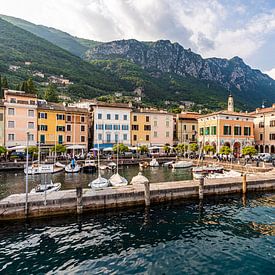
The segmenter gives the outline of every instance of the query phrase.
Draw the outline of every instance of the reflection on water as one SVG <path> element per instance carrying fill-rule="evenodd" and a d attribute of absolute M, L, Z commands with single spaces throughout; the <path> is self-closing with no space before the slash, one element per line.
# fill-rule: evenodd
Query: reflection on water
<path fill-rule="evenodd" d="M 75 188 L 76 184 L 80 181 L 84 187 L 88 187 L 88 183 L 97 177 L 97 174 L 87 174 L 83 173 L 75 174 L 69 174 L 62 172 L 57 174 L 49 175 L 33 175 L 29 176 L 29 183 L 30 189 L 39 183 L 43 183 L 52 179 L 55 182 L 62 182 L 62 189 L 68 189 Z M 143 170 L 143 174 L 152 182 L 157 182 L 174 181 L 191 179 L 192 177 L 191 169 L 180 169 L 174 170 L 163 167 L 156 168 L 153 167 Z M 20 193 L 25 192 L 25 176 L 23 172 L 0 172 L 0 199 L 14 193 Z M 123 176 L 130 182 L 133 177 L 140 171 L 138 166 L 130 166 L 119 169 L 119 173 Z M 112 176 L 113 172 L 109 170 L 105 170 L 100 173 L 108 179 Z"/>
<path fill-rule="evenodd" d="M 149 209 L 137 208 L 126 211 L 119 211 L 97 214 L 90 214 L 78 219 L 76 217 L 52 219 L 36 220 L 28 224 L 14 223 L 0 227 L 0 273 L 6 274 L 25 273 L 43 273 L 54 274 L 58 273 L 117 274 L 250 274 L 274 274 L 274 252 L 275 238 L 250 225 L 255 224 L 269 228 L 274 224 L 274 209 L 269 201 L 274 201 L 274 196 L 270 195 L 248 196 L 246 208 L 242 204 L 242 198 L 238 196 L 205 201 L 202 210 L 197 203 L 185 202 L 154 206 Z"/>

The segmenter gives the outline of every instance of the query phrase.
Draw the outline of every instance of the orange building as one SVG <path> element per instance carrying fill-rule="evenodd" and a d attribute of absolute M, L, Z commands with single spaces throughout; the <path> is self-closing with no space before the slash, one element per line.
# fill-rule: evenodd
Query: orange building
<path fill-rule="evenodd" d="M 198 120 L 198 138 L 200 145 L 212 145 L 219 153 L 221 146 L 227 146 L 231 148 L 236 156 L 239 156 L 243 147 L 254 144 L 254 116 L 250 114 L 246 113 L 242 113 L 234 112 L 234 106 L 233 97 L 230 95 L 228 99 L 228 110 L 225 110 L 205 115 L 200 116 Z"/>

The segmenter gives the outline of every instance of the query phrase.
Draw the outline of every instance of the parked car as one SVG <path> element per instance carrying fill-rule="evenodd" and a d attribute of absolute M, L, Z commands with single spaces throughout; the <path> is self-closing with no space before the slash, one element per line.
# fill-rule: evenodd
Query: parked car
<path fill-rule="evenodd" d="M 13 151 L 12 153 L 11 151 L 10 158 L 11 159 L 18 159 L 22 161 L 26 159 L 26 154 L 25 152 L 21 152 Z M 31 155 L 29 153 L 29 160 L 31 159 Z"/>

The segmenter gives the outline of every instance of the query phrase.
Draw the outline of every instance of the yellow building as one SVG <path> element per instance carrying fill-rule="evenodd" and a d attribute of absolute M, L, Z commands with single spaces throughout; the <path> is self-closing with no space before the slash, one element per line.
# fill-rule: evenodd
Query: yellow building
<path fill-rule="evenodd" d="M 62 104 L 52 103 L 38 102 L 38 139 L 42 147 L 51 147 L 57 144 L 63 144 L 65 140 L 65 108 Z"/>

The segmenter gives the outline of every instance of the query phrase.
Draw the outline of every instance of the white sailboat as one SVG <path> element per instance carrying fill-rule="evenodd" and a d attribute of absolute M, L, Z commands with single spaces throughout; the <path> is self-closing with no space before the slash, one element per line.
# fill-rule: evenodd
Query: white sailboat
<path fill-rule="evenodd" d="M 173 169 L 185 168 L 189 168 L 193 166 L 193 165 L 192 161 L 178 161 L 172 164 Z"/>
<path fill-rule="evenodd" d="M 159 165 L 158 161 L 154 158 L 153 157 L 149 164 L 151 168 L 152 167 L 159 167 Z"/>
<path fill-rule="evenodd" d="M 119 150 L 119 146 L 117 142 L 117 161 L 116 168 L 117 170 L 115 174 L 111 176 L 111 178 L 109 180 L 110 184 L 115 187 L 125 186 L 129 184 L 128 183 L 127 179 L 119 175 L 118 170 L 118 160 Z"/>
<path fill-rule="evenodd" d="M 109 183 L 109 181 L 105 178 L 101 177 L 100 154 L 99 146 L 98 133 L 97 128 L 96 126 L 97 143 L 97 147 L 98 167 L 98 178 L 97 178 L 88 184 L 89 187 L 96 189 L 108 187 Z M 98 120 L 96 120 L 96 125 L 98 122 Z M 98 111 L 98 106 L 97 109 Z"/>
<path fill-rule="evenodd" d="M 60 182 L 56 183 L 54 183 L 51 181 L 50 183 L 40 184 L 38 185 L 29 192 L 32 194 L 45 194 L 45 192 L 49 193 L 60 190 L 61 186 L 61 184 Z"/>

